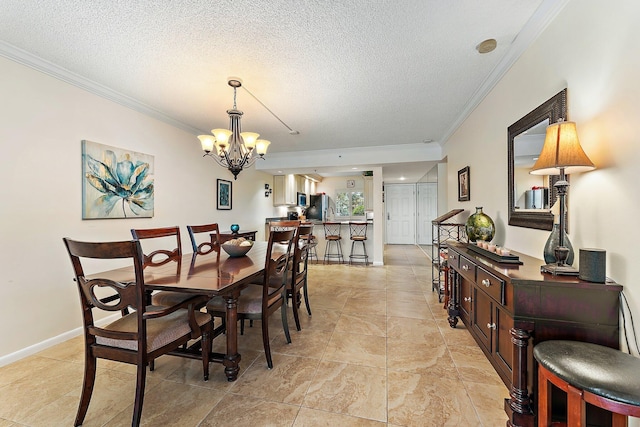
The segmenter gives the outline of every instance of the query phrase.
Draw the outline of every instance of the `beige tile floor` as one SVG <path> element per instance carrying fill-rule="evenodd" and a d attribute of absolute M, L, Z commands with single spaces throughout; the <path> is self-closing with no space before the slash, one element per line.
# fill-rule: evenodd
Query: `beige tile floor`
<path fill-rule="evenodd" d="M 259 323 L 246 330 L 239 342 L 242 359 L 240 376 L 236 382 L 228 383 L 219 364 L 211 364 L 212 378 L 203 383 L 200 362 L 163 355 L 156 362 L 156 370 L 148 375 L 142 421 L 144 426 L 313 426 L 504 426 L 506 419 L 502 406 L 508 391 L 462 324 L 454 329 L 449 327 L 444 310 L 431 289 L 431 270 L 429 260 L 418 246 L 395 246 L 385 248 L 385 266 L 311 265 L 309 275 L 312 318 L 303 312 L 303 330 L 297 333 L 292 320 L 292 344 L 286 344 L 278 314 L 272 317 L 270 328 L 274 369 L 267 369 L 262 346 Z M 83 364 L 81 338 L 76 338 L 0 369 L 0 426 L 68 426 L 73 424 L 82 382 Z M 96 385 L 84 426 L 130 426 L 136 371 L 132 366 L 99 360 Z M 219 337 L 214 345 L 223 348 L 225 338 Z"/>

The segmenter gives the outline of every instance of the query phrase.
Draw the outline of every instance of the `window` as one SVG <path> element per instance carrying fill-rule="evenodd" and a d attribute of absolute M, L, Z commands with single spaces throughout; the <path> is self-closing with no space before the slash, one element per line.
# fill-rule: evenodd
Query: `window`
<path fill-rule="evenodd" d="M 356 191 L 338 190 L 336 200 L 336 217 L 353 217 L 364 216 L 365 212 L 364 197 L 364 193 L 361 191 Z"/>

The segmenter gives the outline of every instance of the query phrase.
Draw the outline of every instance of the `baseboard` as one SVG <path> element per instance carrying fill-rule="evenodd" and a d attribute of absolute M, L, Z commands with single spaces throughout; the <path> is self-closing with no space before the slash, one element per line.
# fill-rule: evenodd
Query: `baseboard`
<path fill-rule="evenodd" d="M 59 344 L 82 334 L 83 328 L 79 327 L 43 341 L 4 356 L 0 357 L 0 367 L 4 366 L 37 353 L 55 345 Z M 117 313 L 106 317 L 100 320 L 95 322 L 96 326 L 104 326 L 116 320 L 121 316 Z"/>

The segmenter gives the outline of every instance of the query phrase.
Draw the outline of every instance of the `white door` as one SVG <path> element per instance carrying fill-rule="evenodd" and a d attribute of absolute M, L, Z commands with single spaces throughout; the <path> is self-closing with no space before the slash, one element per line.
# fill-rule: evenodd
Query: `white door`
<path fill-rule="evenodd" d="M 415 184 L 391 184 L 385 186 L 386 227 L 387 244 L 415 244 Z"/>
<path fill-rule="evenodd" d="M 423 245 L 428 245 L 432 244 L 432 225 L 431 221 L 437 217 L 437 183 L 419 183 L 417 186 L 417 243 Z"/>

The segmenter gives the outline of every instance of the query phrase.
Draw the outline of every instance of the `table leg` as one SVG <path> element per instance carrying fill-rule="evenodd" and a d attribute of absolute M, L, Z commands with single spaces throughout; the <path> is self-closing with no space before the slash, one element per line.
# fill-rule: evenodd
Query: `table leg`
<path fill-rule="evenodd" d="M 237 322 L 238 318 L 237 313 L 237 300 L 240 292 L 235 292 L 231 295 L 225 296 L 226 306 L 226 354 L 224 358 L 223 364 L 225 367 L 225 372 L 228 381 L 236 381 L 239 371 L 239 364 L 241 357 L 237 348 Z"/>

